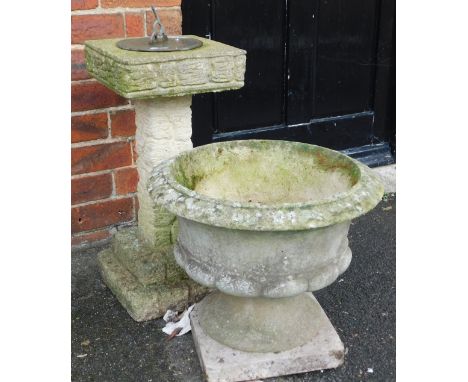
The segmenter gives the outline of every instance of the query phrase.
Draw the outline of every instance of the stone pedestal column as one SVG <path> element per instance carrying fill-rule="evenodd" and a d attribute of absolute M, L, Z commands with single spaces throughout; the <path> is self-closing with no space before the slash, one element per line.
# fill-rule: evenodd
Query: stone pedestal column
<path fill-rule="evenodd" d="M 174 52 L 139 52 L 122 50 L 116 46 L 117 39 L 89 41 L 85 43 L 86 62 L 89 73 L 99 81 L 124 97 L 135 100 L 137 168 L 139 173 L 138 198 L 139 203 L 138 226 L 120 231 L 113 238 L 111 248 L 103 251 L 97 256 L 102 276 L 105 282 L 133 318 L 138 321 L 148 320 L 162 316 L 168 308 L 179 309 L 204 295 L 208 289 L 188 279 L 183 270 L 175 263 L 172 246 L 177 236 L 176 217 L 151 201 L 147 187 L 151 171 L 160 161 L 171 157 L 182 151 L 192 148 L 191 109 L 192 94 L 237 89 L 244 85 L 245 51 L 217 42 L 193 36 L 202 40 L 203 46 L 194 50 Z"/>
<path fill-rule="evenodd" d="M 138 192 L 139 205 L 138 220 L 138 232 L 140 240 L 157 247 L 163 247 L 171 244 L 172 227 L 175 222 L 175 216 L 169 213 L 165 209 L 154 206 L 147 189 L 147 185 L 152 169 L 161 161 L 176 155 L 180 152 L 192 148 L 191 135 L 191 95 L 174 98 L 158 98 L 147 100 L 135 100 L 137 130 L 136 135 L 136 147 L 138 155 L 137 166 L 139 175 Z"/>

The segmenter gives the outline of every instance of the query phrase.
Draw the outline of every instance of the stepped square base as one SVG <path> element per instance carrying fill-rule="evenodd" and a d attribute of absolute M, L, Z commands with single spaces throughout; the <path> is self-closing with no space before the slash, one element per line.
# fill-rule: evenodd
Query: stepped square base
<path fill-rule="evenodd" d="M 107 249 L 100 252 L 98 256 L 98 261 L 100 272 L 105 283 L 124 307 L 132 318 L 137 321 L 144 321 L 154 319 L 163 316 L 167 309 L 182 310 L 189 305 L 197 301 L 206 294 L 207 288 L 200 285 L 188 279 L 173 280 L 169 283 L 158 283 L 147 285 L 140 283 L 138 279 L 119 262 L 112 249 Z"/>
<path fill-rule="evenodd" d="M 204 373 L 208 382 L 227 382 L 246 381 L 307 372 L 338 367 L 344 362 L 344 347 L 335 329 L 315 298 L 311 293 L 307 293 L 319 308 L 314 316 L 306 319 L 315 320 L 319 323 L 319 330 L 313 340 L 301 346 L 281 352 L 257 353 L 240 351 L 221 344 L 208 336 L 199 325 L 200 309 L 203 303 L 197 304 L 191 314 L 191 322 L 193 337 L 200 362 Z M 302 335 L 292 331 L 291 335 Z M 291 322 L 291 330 L 294 331 L 293 324 Z"/>

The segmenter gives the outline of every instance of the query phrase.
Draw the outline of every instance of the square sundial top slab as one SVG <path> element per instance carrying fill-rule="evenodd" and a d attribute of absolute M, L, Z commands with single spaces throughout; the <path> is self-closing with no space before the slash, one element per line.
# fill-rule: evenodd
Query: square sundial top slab
<path fill-rule="evenodd" d="M 151 98 L 159 96 L 178 96 L 209 92 L 216 92 L 241 88 L 244 84 L 244 77 L 246 61 L 246 51 L 214 41 L 194 36 L 186 36 L 197 38 L 203 42 L 202 46 L 193 50 L 168 52 L 141 52 L 119 49 L 116 44 L 120 39 L 93 40 L 85 42 L 86 65 L 88 72 L 100 82 L 122 96 L 129 99 Z"/>

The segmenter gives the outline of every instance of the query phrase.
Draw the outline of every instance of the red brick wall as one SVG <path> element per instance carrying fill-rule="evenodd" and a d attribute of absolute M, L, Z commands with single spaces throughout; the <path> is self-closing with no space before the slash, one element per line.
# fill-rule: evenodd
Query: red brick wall
<path fill-rule="evenodd" d="M 134 140 L 135 128 L 135 117 L 132 104 L 93 79 L 87 73 L 84 61 L 83 42 L 89 39 L 137 37 L 150 34 L 154 18 L 149 5 L 155 5 L 168 34 L 181 34 L 181 0 L 72 0 L 71 41 L 71 153 L 72 169 L 71 188 L 72 246 L 83 246 L 108 239 L 118 226 L 135 224 L 137 215 L 138 204 L 135 193 L 138 176 L 135 166 L 136 156 Z"/>

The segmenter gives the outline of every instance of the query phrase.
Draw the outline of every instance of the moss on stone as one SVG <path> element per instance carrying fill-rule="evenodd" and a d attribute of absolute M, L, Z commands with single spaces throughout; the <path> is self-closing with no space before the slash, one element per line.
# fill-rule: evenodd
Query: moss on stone
<path fill-rule="evenodd" d="M 207 293 L 208 289 L 187 279 L 186 275 L 181 276 L 184 272 L 177 273 L 181 278 L 177 278 L 176 274 L 171 278 L 170 282 L 161 283 L 144 286 L 124 267 L 117 260 L 111 248 L 98 253 L 98 262 L 101 274 L 105 283 L 114 294 L 135 321 L 144 321 L 161 317 L 165 313 L 167 309 L 179 310 L 183 310 L 189 305 L 199 300 Z"/>
<path fill-rule="evenodd" d="M 245 51 L 225 44 L 195 36 L 190 36 L 200 39 L 203 43 L 202 47 L 187 51 L 167 52 L 138 52 L 119 49 L 116 44 L 120 39 L 93 40 L 85 42 L 85 53 L 87 69 L 90 74 L 102 83 L 124 97 L 131 99 L 153 98 L 159 96 L 169 97 L 237 89 L 243 86 L 246 60 Z"/>
<path fill-rule="evenodd" d="M 322 227 L 350 220 L 366 212 L 375 206 L 383 195 L 383 185 L 369 168 L 343 154 L 323 147 L 295 142 L 260 140 L 224 142 L 202 146 L 166 161 L 156 168 L 150 181 L 151 195 L 155 202 L 166 206 L 168 210 L 179 216 L 202 223 L 234 229 L 271 230 L 298 230 Z"/>
<path fill-rule="evenodd" d="M 112 242 L 112 247 L 115 257 L 132 275 L 136 277 L 141 284 L 148 285 L 158 283 L 164 283 L 166 279 L 165 259 L 167 251 L 156 250 L 138 239 L 136 226 L 117 232 L 114 236 Z"/>
<path fill-rule="evenodd" d="M 220 42 L 192 35 L 191 34 L 183 37 L 199 39 L 204 44 L 199 48 L 182 51 L 160 52 L 143 52 L 126 50 L 119 48 L 116 44 L 122 38 L 91 40 L 85 42 L 86 48 L 94 50 L 107 57 L 111 58 L 114 62 L 124 64 L 131 65 L 148 64 L 156 62 L 169 62 L 189 59 L 208 58 L 216 58 L 230 56 L 237 56 L 242 54 L 246 55 L 246 51 Z"/>

